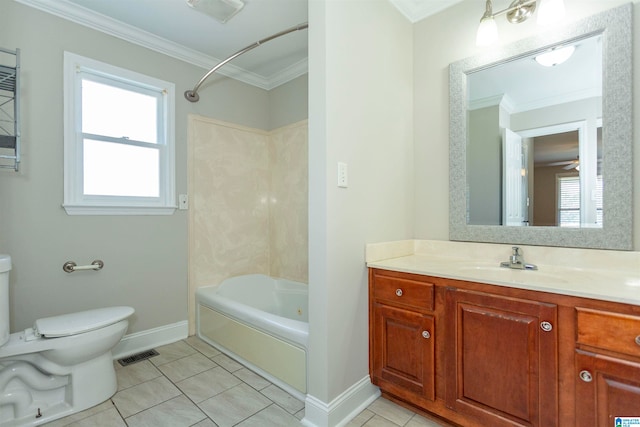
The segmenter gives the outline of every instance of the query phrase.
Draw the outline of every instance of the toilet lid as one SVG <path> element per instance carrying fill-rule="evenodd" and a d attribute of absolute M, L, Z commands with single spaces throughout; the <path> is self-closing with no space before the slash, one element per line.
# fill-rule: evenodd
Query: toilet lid
<path fill-rule="evenodd" d="M 41 336 L 48 337 L 59 337 L 73 335 L 90 331 L 110 325 L 127 318 L 134 313 L 134 308 L 124 306 L 114 307 L 102 308 L 40 319 L 36 320 L 34 326 L 35 331 Z"/>

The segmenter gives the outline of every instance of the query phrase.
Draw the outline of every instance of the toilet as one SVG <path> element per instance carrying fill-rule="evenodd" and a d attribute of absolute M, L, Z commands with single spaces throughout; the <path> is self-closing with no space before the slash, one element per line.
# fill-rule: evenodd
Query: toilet
<path fill-rule="evenodd" d="M 0 426 L 30 426 L 42 424 L 83 410 L 96 405 L 110 398 L 118 389 L 111 350 L 117 345 L 127 330 L 129 317 L 135 312 L 131 307 L 110 307 L 39 319 L 35 321 L 33 328 L 9 334 L 9 273 L 11 269 L 11 258 L 7 255 L 0 255 Z"/>

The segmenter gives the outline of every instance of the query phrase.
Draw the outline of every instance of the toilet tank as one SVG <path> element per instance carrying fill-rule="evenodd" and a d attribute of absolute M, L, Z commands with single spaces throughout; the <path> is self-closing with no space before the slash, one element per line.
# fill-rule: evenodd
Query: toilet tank
<path fill-rule="evenodd" d="M 0 254 L 0 346 L 4 344 L 8 341 L 10 328 L 9 325 L 9 273 L 11 269 L 11 259 L 9 255 L 4 255 Z"/>

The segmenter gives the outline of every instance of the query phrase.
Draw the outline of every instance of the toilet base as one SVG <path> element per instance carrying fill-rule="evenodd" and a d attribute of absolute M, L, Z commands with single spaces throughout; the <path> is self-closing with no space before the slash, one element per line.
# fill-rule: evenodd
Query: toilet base
<path fill-rule="evenodd" d="M 54 375 L 44 374 L 28 361 L 3 362 L 7 365 L 0 369 L 0 427 L 35 426 L 79 412 L 106 401 L 117 391 L 117 381 L 111 351 L 110 351 L 88 361 L 69 367 L 67 375 Z"/>

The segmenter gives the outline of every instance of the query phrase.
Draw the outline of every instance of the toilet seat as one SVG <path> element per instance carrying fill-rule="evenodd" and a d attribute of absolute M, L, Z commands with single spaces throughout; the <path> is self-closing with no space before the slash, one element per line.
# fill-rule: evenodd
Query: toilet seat
<path fill-rule="evenodd" d="M 123 306 L 112 307 L 96 309 L 56 316 L 39 319 L 34 322 L 34 334 L 38 337 L 53 338 L 74 335 L 91 331 L 116 323 L 131 316 L 134 312 L 134 308 Z"/>

